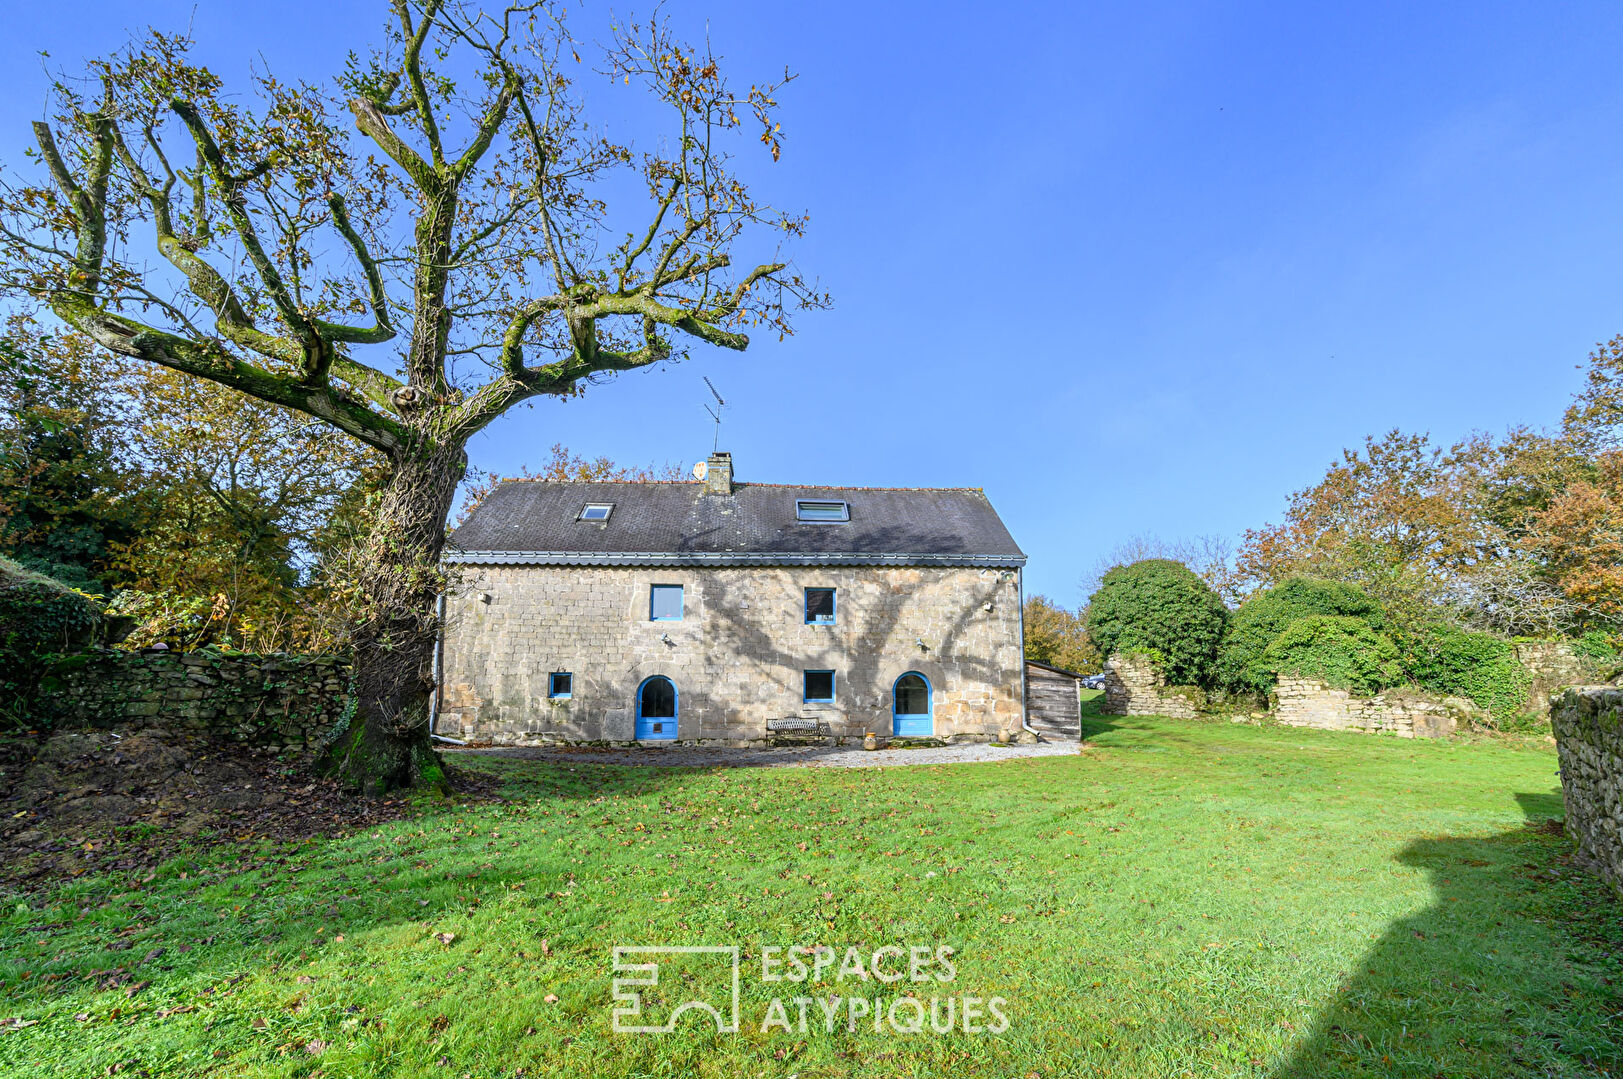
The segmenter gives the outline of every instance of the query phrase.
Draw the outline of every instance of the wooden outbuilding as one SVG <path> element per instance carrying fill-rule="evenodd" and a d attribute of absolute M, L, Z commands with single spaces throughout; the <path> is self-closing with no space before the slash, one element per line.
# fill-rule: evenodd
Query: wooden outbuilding
<path fill-rule="evenodd" d="M 1028 725 L 1048 739 L 1080 740 L 1080 692 L 1083 675 L 1035 661 L 1025 660 L 1026 681 L 1025 699 Z"/>

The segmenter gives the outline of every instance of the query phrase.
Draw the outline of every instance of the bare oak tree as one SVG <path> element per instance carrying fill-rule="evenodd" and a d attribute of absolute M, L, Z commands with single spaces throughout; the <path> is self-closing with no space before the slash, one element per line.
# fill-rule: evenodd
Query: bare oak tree
<path fill-rule="evenodd" d="M 585 63 L 557 5 L 516 3 L 494 14 L 458 0 L 394 0 L 383 43 L 321 87 L 256 75 L 257 103 L 247 104 L 189 56 L 190 41 L 153 33 L 74 80 L 57 81 L 49 118 L 34 125 L 33 173 L 9 177 L 0 199 L 0 288 L 39 304 L 110 351 L 171 368 L 319 418 L 383 453 L 389 468 L 359 565 L 362 605 L 352 643 L 357 719 L 330 750 L 330 763 L 367 791 L 445 782 L 427 728 L 439 560 L 469 437 L 528 398 L 576 393 L 595 378 L 680 357 L 693 341 L 742 351 L 751 325 L 787 334 L 792 310 L 826 304 L 778 252 L 806 221 L 755 202 L 727 152 L 732 141 L 761 142 L 775 161 L 781 149 L 774 94 L 790 77 L 735 93 L 711 52 L 682 44 L 663 21 L 611 26 L 599 59 Z M 641 87 L 671 124 L 655 150 L 639 153 L 588 123 L 577 75 L 595 68 L 608 87 Z M 645 194 L 647 213 L 628 230 L 619 206 Z M 734 254 L 748 243 L 767 256 L 735 268 Z"/>

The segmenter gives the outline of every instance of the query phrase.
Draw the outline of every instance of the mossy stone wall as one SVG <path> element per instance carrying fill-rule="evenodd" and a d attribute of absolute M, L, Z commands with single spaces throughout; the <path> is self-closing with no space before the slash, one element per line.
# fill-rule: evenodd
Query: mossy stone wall
<path fill-rule="evenodd" d="M 348 697 L 348 664 L 343 658 L 317 656 L 150 652 L 102 650 L 57 659 L 41 681 L 35 708 L 56 727 L 149 728 L 200 733 L 251 744 L 294 750 L 315 749 L 344 715 Z"/>

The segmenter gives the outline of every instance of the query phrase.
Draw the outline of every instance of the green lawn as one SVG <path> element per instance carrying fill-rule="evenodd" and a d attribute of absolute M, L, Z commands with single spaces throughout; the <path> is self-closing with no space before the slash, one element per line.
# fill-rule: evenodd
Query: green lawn
<path fill-rule="evenodd" d="M 1528 744 L 1436 743 L 1264 727 L 1089 717 L 1090 747 L 1074 757 L 890 770 L 672 770 L 479 762 L 503 778 L 504 804 L 424 806 L 416 819 L 347 838 L 172 862 L 134 891 L 128 877 L 80 880 L 47 897 L 9 900 L 0 958 L 0 1075 L 48 1064 L 52 1075 L 141 1074 L 720 1076 L 1206 1076 L 1618 1074 L 1618 924 L 1616 900 L 1566 860 L 1571 845 L 1546 823 L 1561 814 L 1553 750 Z M 611 1025 L 612 946 L 738 944 L 744 952 L 742 1031 L 721 1036 L 690 1012 L 673 1035 L 614 1034 Z M 760 1028 L 771 997 L 829 997 L 1003 997 L 1008 1028 L 999 1034 L 875 1032 L 868 1018 L 830 1033 L 815 1002 L 805 1031 Z M 951 983 L 763 983 L 762 946 L 822 944 L 869 953 L 886 944 L 954 947 Z M 666 981 L 705 978 L 692 956 L 669 966 Z"/>

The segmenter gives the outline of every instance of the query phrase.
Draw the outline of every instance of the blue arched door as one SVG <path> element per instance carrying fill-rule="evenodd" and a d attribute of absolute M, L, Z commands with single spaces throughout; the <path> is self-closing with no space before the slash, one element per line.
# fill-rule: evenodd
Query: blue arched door
<path fill-rule="evenodd" d="M 654 676 L 645 680 L 638 688 L 635 733 L 636 739 L 675 739 L 677 735 L 678 696 L 675 686 L 669 678 L 662 676 Z"/>
<path fill-rule="evenodd" d="M 932 692 L 928 679 L 916 672 L 908 672 L 897 679 L 893 687 L 893 734 L 898 737 L 933 737 Z"/>

